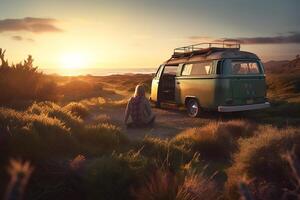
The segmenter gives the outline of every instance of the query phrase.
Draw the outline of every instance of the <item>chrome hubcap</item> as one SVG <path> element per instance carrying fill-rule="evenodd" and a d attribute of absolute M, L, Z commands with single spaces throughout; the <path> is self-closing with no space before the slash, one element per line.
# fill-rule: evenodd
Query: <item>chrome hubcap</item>
<path fill-rule="evenodd" d="M 199 109 L 196 101 L 191 101 L 190 103 L 189 110 L 191 115 L 193 115 L 193 116 L 197 114 L 198 110 Z"/>

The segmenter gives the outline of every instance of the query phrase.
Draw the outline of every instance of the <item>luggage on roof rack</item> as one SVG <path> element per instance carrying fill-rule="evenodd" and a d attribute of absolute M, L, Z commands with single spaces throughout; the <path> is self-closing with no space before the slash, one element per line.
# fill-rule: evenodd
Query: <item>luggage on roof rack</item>
<path fill-rule="evenodd" d="M 228 49 L 232 49 L 239 50 L 240 48 L 240 42 L 237 40 L 225 40 L 221 42 L 202 43 L 181 47 L 175 48 L 173 53 L 172 58 L 175 58 L 189 56 L 193 55 L 206 54 L 210 52 L 220 51 Z"/>

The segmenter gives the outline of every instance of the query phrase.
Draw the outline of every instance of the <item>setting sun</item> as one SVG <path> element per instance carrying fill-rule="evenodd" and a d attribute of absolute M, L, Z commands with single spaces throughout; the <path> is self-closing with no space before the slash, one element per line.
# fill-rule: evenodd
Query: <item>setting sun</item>
<path fill-rule="evenodd" d="M 89 61 L 88 56 L 84 54 L 76 52 L 71 52 L 73 53 L 67 53 L 62 55 L 61 58 L 61 68 L 70 70 L 71 69 L 80 69 L 84 68 L 88 65 Z"/>

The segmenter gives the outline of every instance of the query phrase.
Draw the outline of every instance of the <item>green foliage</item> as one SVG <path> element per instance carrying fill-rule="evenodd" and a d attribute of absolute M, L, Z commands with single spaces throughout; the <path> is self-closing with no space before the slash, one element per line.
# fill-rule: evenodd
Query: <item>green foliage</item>
<path fill-rule="evenodd" d="M 258 185 L 265 182 L 276 187 L 277 194 L 283 193 L 282 188 L 287 188 L 292 184 L 288 178 L 288 175 L 290 170 L 287 165 L 286 161 L 283 160 L 281 155 L 295 146 L 297 154 L 299 154 L 300 137 L 300 133 L 298 129 L 289 128 L 280 130 L 269 126 L 265 126 L 259 128 L 253 137 L 246 139 L 240 140 L 240 151 L 234 157 L 234 164 L 228 169 L 228 180 L 226 184 L 226 190 L 230 199 L 236 199 L 240 196 L 237 191 L 237 187 L 243 176 L 250 180 L 255 179 Z"/>

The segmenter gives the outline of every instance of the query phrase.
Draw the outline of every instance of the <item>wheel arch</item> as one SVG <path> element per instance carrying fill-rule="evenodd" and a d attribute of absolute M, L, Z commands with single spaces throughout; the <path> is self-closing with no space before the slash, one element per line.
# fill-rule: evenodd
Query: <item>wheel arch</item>
<path fill-rule="evenodd" d="M 188 101 L 191 99 L 196 99 L 199 105 L 201 105 L 199 99 L 195 96 L 185 96 L 184 105 L 187 106 Z"/>

